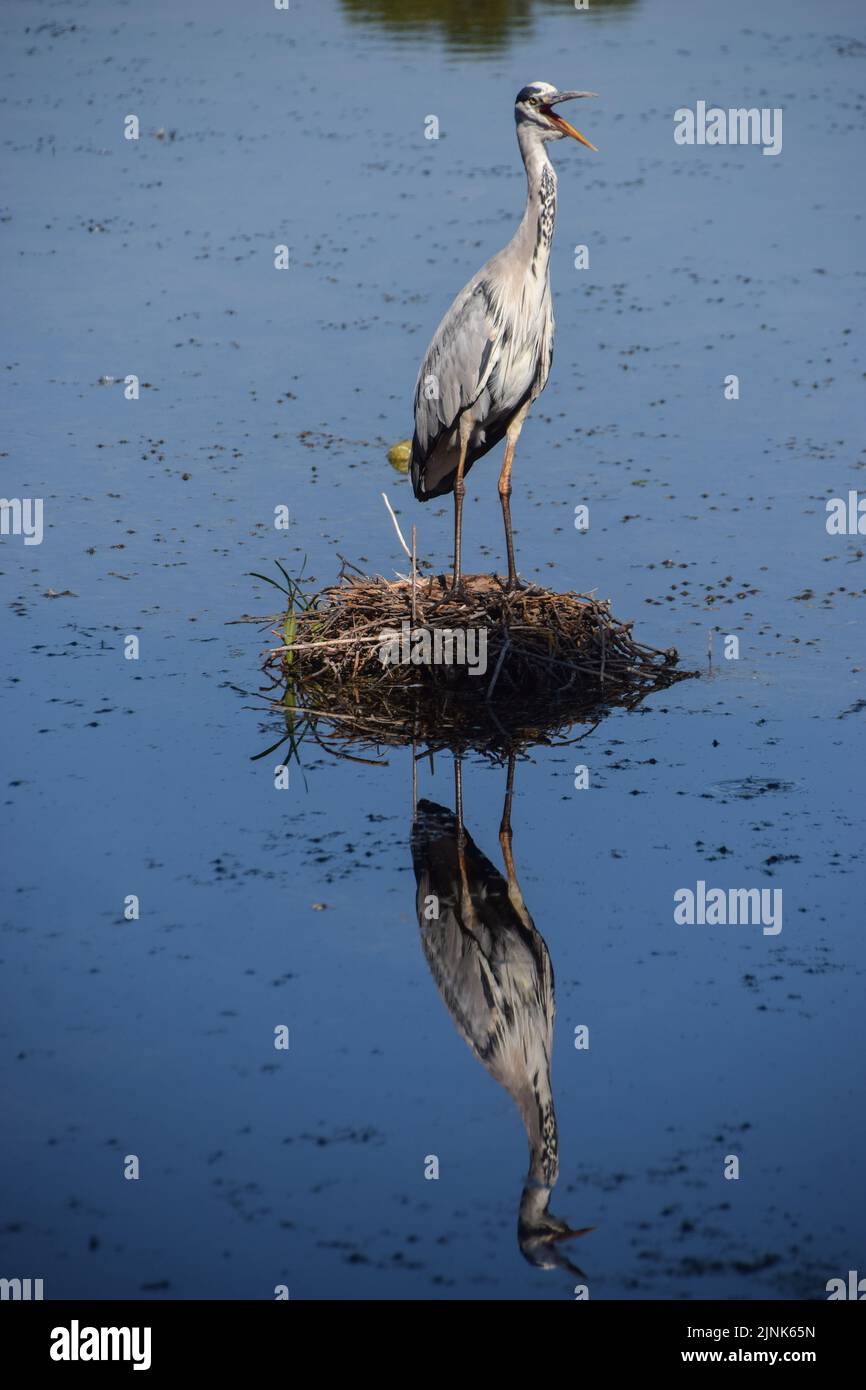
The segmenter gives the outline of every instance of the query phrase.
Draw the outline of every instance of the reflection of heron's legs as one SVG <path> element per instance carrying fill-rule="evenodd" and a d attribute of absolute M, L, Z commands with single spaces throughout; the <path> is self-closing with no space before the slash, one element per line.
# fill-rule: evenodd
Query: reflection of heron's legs
<path fill-rule="evenodd" d="M 500 844 L 509 884 L 516 885 L 516 877 L 513 860 L 512 847 L 511 804 L 512 806 L 515 763 L 515 756 L 513 752 L 509 754 L 505 797 L 500 825 L 499 836 Z"/>
<path fill-rule="evenodd" d="M 515 756 L 512 752 L 509 756 L 506 789 L 499 835 L 500 845 L 507 876 L 509 898 L 522 918 L 529 919 L 516 873 L 512 851 L 511 807 L 513 798 L 515 763 Z"/>
<path fill-rule="evenodd" d="M 413 738 L 411 753 L 412 763 L 412 802 L 413 822 L 417 817 L 417 766 L 415 746 L 415 742 Z"/>
<path fill-rule="evenodd" d="M 468 426 L 461 419 L 459 430 L 459 458 L 454 488 L 455 507 L 454 518 L 454 561 L 452 590 L 457 591 L 462 588 L 461 561 L 462 533 L 462 512 L 465 487 L 463 477 L 469 434 Z"/>
<path fill-rule="evenodd" d="M 462 773 L 462 763 L 459 755 L 455 755 L 454 769 L 455 773 L 455 812 L 457 823 L 457 854 L 461 888 L 461 915 L 466 922 L 471 908 L 471 902 L 465 857 L 465 834 L 463 818 Z"/>
<path fill-rule="evenodd" d="M 514 417 L 508 427 L 506 434 L 506 444 L 502 468 L 499 479 L 498 486 L 505 530 L 507 551 L 508 573 L 507 587 L 511 589 L 521 587 L 518 580 L 515 562 L 510 509 L 511 481 L 511 473 L 515 448 L 529 407 L 527 403 Z"/>

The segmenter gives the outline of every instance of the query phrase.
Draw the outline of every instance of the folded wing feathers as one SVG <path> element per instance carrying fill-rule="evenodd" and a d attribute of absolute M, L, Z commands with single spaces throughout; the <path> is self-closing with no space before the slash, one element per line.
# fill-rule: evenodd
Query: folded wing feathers
<path fill-rule="evenodd" d="M 499 343 L 502 335 L 503 319 L 494 291 L 487 281 L 472 281 L 454 302 L 436 332 L 419 371 L 415 393 L 415 434 L 421 460 L 427 459 L 441 434 L 452 432 L 460 414 L 478 399 L 497 363 Z"/>

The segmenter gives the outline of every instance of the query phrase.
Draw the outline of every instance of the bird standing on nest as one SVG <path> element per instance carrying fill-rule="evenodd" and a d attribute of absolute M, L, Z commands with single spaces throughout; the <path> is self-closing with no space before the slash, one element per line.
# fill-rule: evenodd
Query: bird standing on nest
<path fill-rule="evenodd" d="M 597 95 L 591 92 L 559 91 L 549 83 L 537 82 L 524 87 L 516 97 L 515 114 L 518 142 L 527 174 L 528 190 L 524 216 L 511 242 L 482 267 L 454 301 L 439 326 L 422 362 L 415 390 L 415 427 L 411 456 L 411 477 L 416 498 L 423 502 L 453 490 L 455 501 L 453 590 L 461 589 L 461 542 L 464 477 L 474 463 L 505 437 L 506 447 L 498 485 L 506 536 L 509 590 L 519 586 L 515 563 L 510 512 L 511 473 L 516 443 L 530 406 L 546 385 L 552 360 L 554 328 L 549 279 L 549 261 L 556 211 L 556 175 L 544 147 L 551 141 L 570 136 L 590 149 L 596 148 L 552 108 L 563 101 Z"/>

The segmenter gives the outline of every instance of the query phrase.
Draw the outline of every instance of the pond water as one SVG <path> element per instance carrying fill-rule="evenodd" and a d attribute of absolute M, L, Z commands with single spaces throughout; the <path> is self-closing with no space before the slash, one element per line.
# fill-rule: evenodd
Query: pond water
<path fill-rule="evenodd" d="M 670 0 L 609 4 L 298 0 L 285 12 L 250 5 L 86 0 L 42 6 L 8 0 L 3 9 L 2 241 L 5 265 L 3 497 L 44 499 L 43 543 L 2 536 L 5 768 L 2 1275 L 44 1278 L 46 1297 L 270 1298 L 284 1284 L 293 1298 L 569 1298 L 584 1283 L 591 1298 L 824 1298 L 826 1280 L 864 1266 L 862 849 L 863 537 L 827 533 L 825 502 L 862 486 L 864 11 L 854 0 L 683 5 Z M 411 396 L 420 355 L 451 298 L 517 224 L 526 190 L 511 118 L 516 90 L 537 78 L 600 93 L 573 118 L 600 152 L 558 143 L 559 209 L 551 272 L 558 332 L 553 372 L 518 445 L 512 500 L 521 573 L 557 589 L 591 590 L 701 676 L 598 719 L 575 746 L 533 747 L 513 767 L 511 874 L 498 837 L 509 768 L 480 756 L 418 758 L 414 833 L 411 748 L 352 763 L 307 740 L 284 791 L 274 786 L 284 721 L 259 692 L 272 623 L 232 625 L 239 617 L 276 615 L 276 559 L 313 589 L 335 579 L 341 558 L 386 576 L 406 567 L 381 492 L 436 569 L 450 560 L 450 498 L 419 508 L 385 451 L 411 432 Z M 515 1060 L 509 1088 L 456 1018 L 466 979 L 445 937 L 420 926 L 415 896 L 433 881 L 460 897 L 454 782 L 462 781 L 465 890 L 538 1002 L 526 1024 L 557 1121 L 559 1181 L 523 1188 L 530 1163 Z M 783 110 L 783 150 L 675 144 L 673 111 L 698 103 Z M 782 929 L 676 924 L 673 894 L 697 886 L 783 890 Z M 464 568 L 504 570 L 494 458 L 478 463 L 467 483 Z M 546 1200 L 579 1239 L 538 1245 L 535 1221 Z M 536 1267 L 539 1249 L 581 1269 Z"/>

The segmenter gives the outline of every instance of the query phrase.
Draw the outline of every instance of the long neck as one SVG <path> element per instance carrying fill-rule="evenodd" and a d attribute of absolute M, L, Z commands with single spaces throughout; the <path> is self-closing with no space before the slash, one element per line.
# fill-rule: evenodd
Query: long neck
<path fill-rule="evenodd" d="M 532 274 L 540 280 L 546 279 L 556 216 L 556 174 L 546 152 L 545 143 L 531 126 L 518 126 L 517 137 L 527 176 L 527 200 L 523 218 L 513 240 L 519 247 Z"/>
<path fill-rule="evenodd" d="M 549 1061 L 544 1071 L 539 1067 L 537 1076 L 531 1088 L 525 1087 L 512 1093 L 520 1111 L 529 1143 L 530 1164 L 526 1182 L 550 1188 L 556 1184 L 559 1172 L 558 1131 L 550 1084 Z"/>

